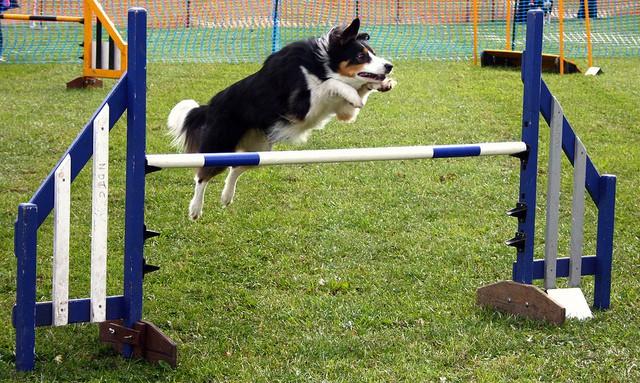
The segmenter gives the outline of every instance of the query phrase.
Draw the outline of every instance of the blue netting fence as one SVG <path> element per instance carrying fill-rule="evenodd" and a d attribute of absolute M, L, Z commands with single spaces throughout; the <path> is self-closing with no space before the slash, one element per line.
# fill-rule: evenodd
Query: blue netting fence
<path fill-rule="evenodd" d="M 143 6 L 149 10 L 149 60 L 153 62 L 260 62 L 275 49 L 291 41 L 325 33 L 331 26 L 349 21 L 356 16 L 362 17 L 364 30 L 370 33 L 374 45 L 381 54 L 396 59 L 466 60 L 472 57 L 474 20 L 478 31 L 478 52 L 487 49 L 523 49 L 525 26 L 522 15 L 531 7 L 546 8 L 545 49 L 546 53 L 558 53 L 559 21 L 558 1 L 542 0 L 501 1 L 497 0 L 433 0 L 419 1 L 397 0 L 187 0 L 105 0 L 101 4 L 122 34 L 126 37 L 126 10 L 132 6 Z M 16 63 L 81 63 L 82 26 L 78 24 L 0 20 L 4 60 Z M 588 0 L 594 57 L 640 56 L 640 0 Z M 564 32 L 565 54 L 567 58 L 583 58 L 587 55 L 584 0 L 566 0 L 564 4 Z M 13 0 L 19 7 L 4 12 L 13 13 L 82 16 L 82 0 Z"/>

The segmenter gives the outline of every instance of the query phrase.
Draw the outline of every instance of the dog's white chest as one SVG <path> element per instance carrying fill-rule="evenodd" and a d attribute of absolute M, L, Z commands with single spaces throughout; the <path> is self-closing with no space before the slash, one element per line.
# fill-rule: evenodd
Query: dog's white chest
<path fill-rule="evenodd" d="M 309 92 L 310 90 L 309 110 L 302 121 L 278 122 L 272 127 L 270 137 L 271 141 L 288 141 L 296 143 L 305 143 L 313 129 L 322 129 L 330 120 L 347 102 L 340 96 L 336 86 L 341 86 L 337 81 L 331 80 L 323 82 L 318 78 L 301 67 L 306 79 Z"/>

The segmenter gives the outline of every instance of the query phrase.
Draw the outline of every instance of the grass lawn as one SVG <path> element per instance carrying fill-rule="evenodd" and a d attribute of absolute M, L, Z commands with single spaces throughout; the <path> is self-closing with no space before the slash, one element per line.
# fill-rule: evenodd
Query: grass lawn
<path fill-rule="evenodd" d="M 640 59 L 608 60 L 600 77 L 544 75 L 600 172 L 619 176 L 611 311 L 596 312 L 593 320 L 556 327 L 515 318 L 475 307 L 475 288 L 510 276 L 515 251 L 502 243 L 516 231 L 516 222 L 503 214 L 517 201 L 518 161 L 508 157 L 258 168 L 240 179 L 234 204 L 223 210 L 218 203 L 222 177 L 209 186 L 203 219 L 193 223 L 186 216 L 192 192 L 192 175 L 189 169 L 165 170 L 147 177 L 146 224 L 163 235 L 148 241 L 145 250 L 148 262 L 163 268 L 145 278 L 144 318 L 155 323 L 179 344 L 179 365 L 177 370 L 119 358 L 97 341 L 97 325 L 81 325 L 38 329 L 36 371 L 26 374 L 14 373 L 14 335 L 10 315 L 15 298 L 15 259 L 13 255 L 13 224 L 19 203 L 27 201 L 110 89 L 111 80 L 103 90 L 66 91 L 63 83 L 79 74 L 79 65 L 0 65 L 0 263 L 0 324 L 0 381 L 69 381 L 116 382 L 181 381 L 276 382 L 485 381 L 640 382 L 640 245 L 638 189 L 640 185 Z M 377 146 L 518 141 L 523 87 L 518 72 L 475 68 L 469 62 L 395 62 L 399 86 L 390 93 L 373 95 L 356 124 L 330 123 L 325 130 L 315 132 L 304 149 Z M 189 97 L 205 103 L 213 93 L 258 68 L 255 64 L 150 64 L 148 78 L 148 153 L 173 152 L 165 132 L 165 118 L 175 102 Z M 123 233 L 125 124 L 120 121 L 111 134 L 109 295 L 121 294 Z M 72 186 L 71 297 L 89 296 L 90 170 L 84 170 Z M 50 300 L 52 226 L 49 218 L 39 231 L 38 300 Z M 545 166 L 549 130 L 542 128 L 536 254 L 543 250 Z M 564 159 L 561 205 L 561 250 L 569 249 L 571 170 Z M 595 252 L 595 208 L 587 204 L 585 253 Z M 583 281 L 588 300 L 592 300 L 592 277 Z"/>

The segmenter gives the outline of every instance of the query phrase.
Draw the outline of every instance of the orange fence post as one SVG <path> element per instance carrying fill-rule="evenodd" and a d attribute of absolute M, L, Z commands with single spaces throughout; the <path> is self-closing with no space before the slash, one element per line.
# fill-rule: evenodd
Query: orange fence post
<path fill-rule="evenodd" d="M 559 16 L 559 44 L 560 66 L 560 74 L 563 75 L 564 73 L 564 0 L 559 0 L 558 8 Z"/>
<path fill-rule="evenodd" d="M 512 11 L 512 7 L 511 0 L 507 0 L 506 3 L 506 39 L 505 50 L 511 50 L 511 30 L 512 26 L 511 23 Z"/>
<path fill-rule="evenodd" d="M 478 7 L 477 0 L 473 0 L 473 61 L 474 65 L 477 65 L 478 61 Z"/>
<path fill-rule="evenodd" d="M 584 0 L 585 21 L 587 41 L 588 64 L 588 67 L 592 67 L 593 62 L 592 57 L 591 31 L 590 26 L 590 19 L 589 0 Z"/>

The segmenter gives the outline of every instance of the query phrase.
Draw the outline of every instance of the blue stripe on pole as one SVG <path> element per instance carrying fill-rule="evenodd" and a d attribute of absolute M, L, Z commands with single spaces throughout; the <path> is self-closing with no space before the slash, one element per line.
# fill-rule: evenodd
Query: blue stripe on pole
<path fill-rule="evenodd" d="M 214 154 L 204 154 L 204 167 L 219 166 L 255 166 L 259 165 L 260 161 L 260 156 L 256 153 L 231 153 L 227 154 L 223 153 L 218 153 Z"/>
<path fill-rule="evenodd" d="M 460 145 L 462 146 L 456 146 L 438 147 L 434 148 L 433 153 L 433 158 L 439 158 L 460 157 L 479 156 L 481 153 L 481 146 Z"/>

